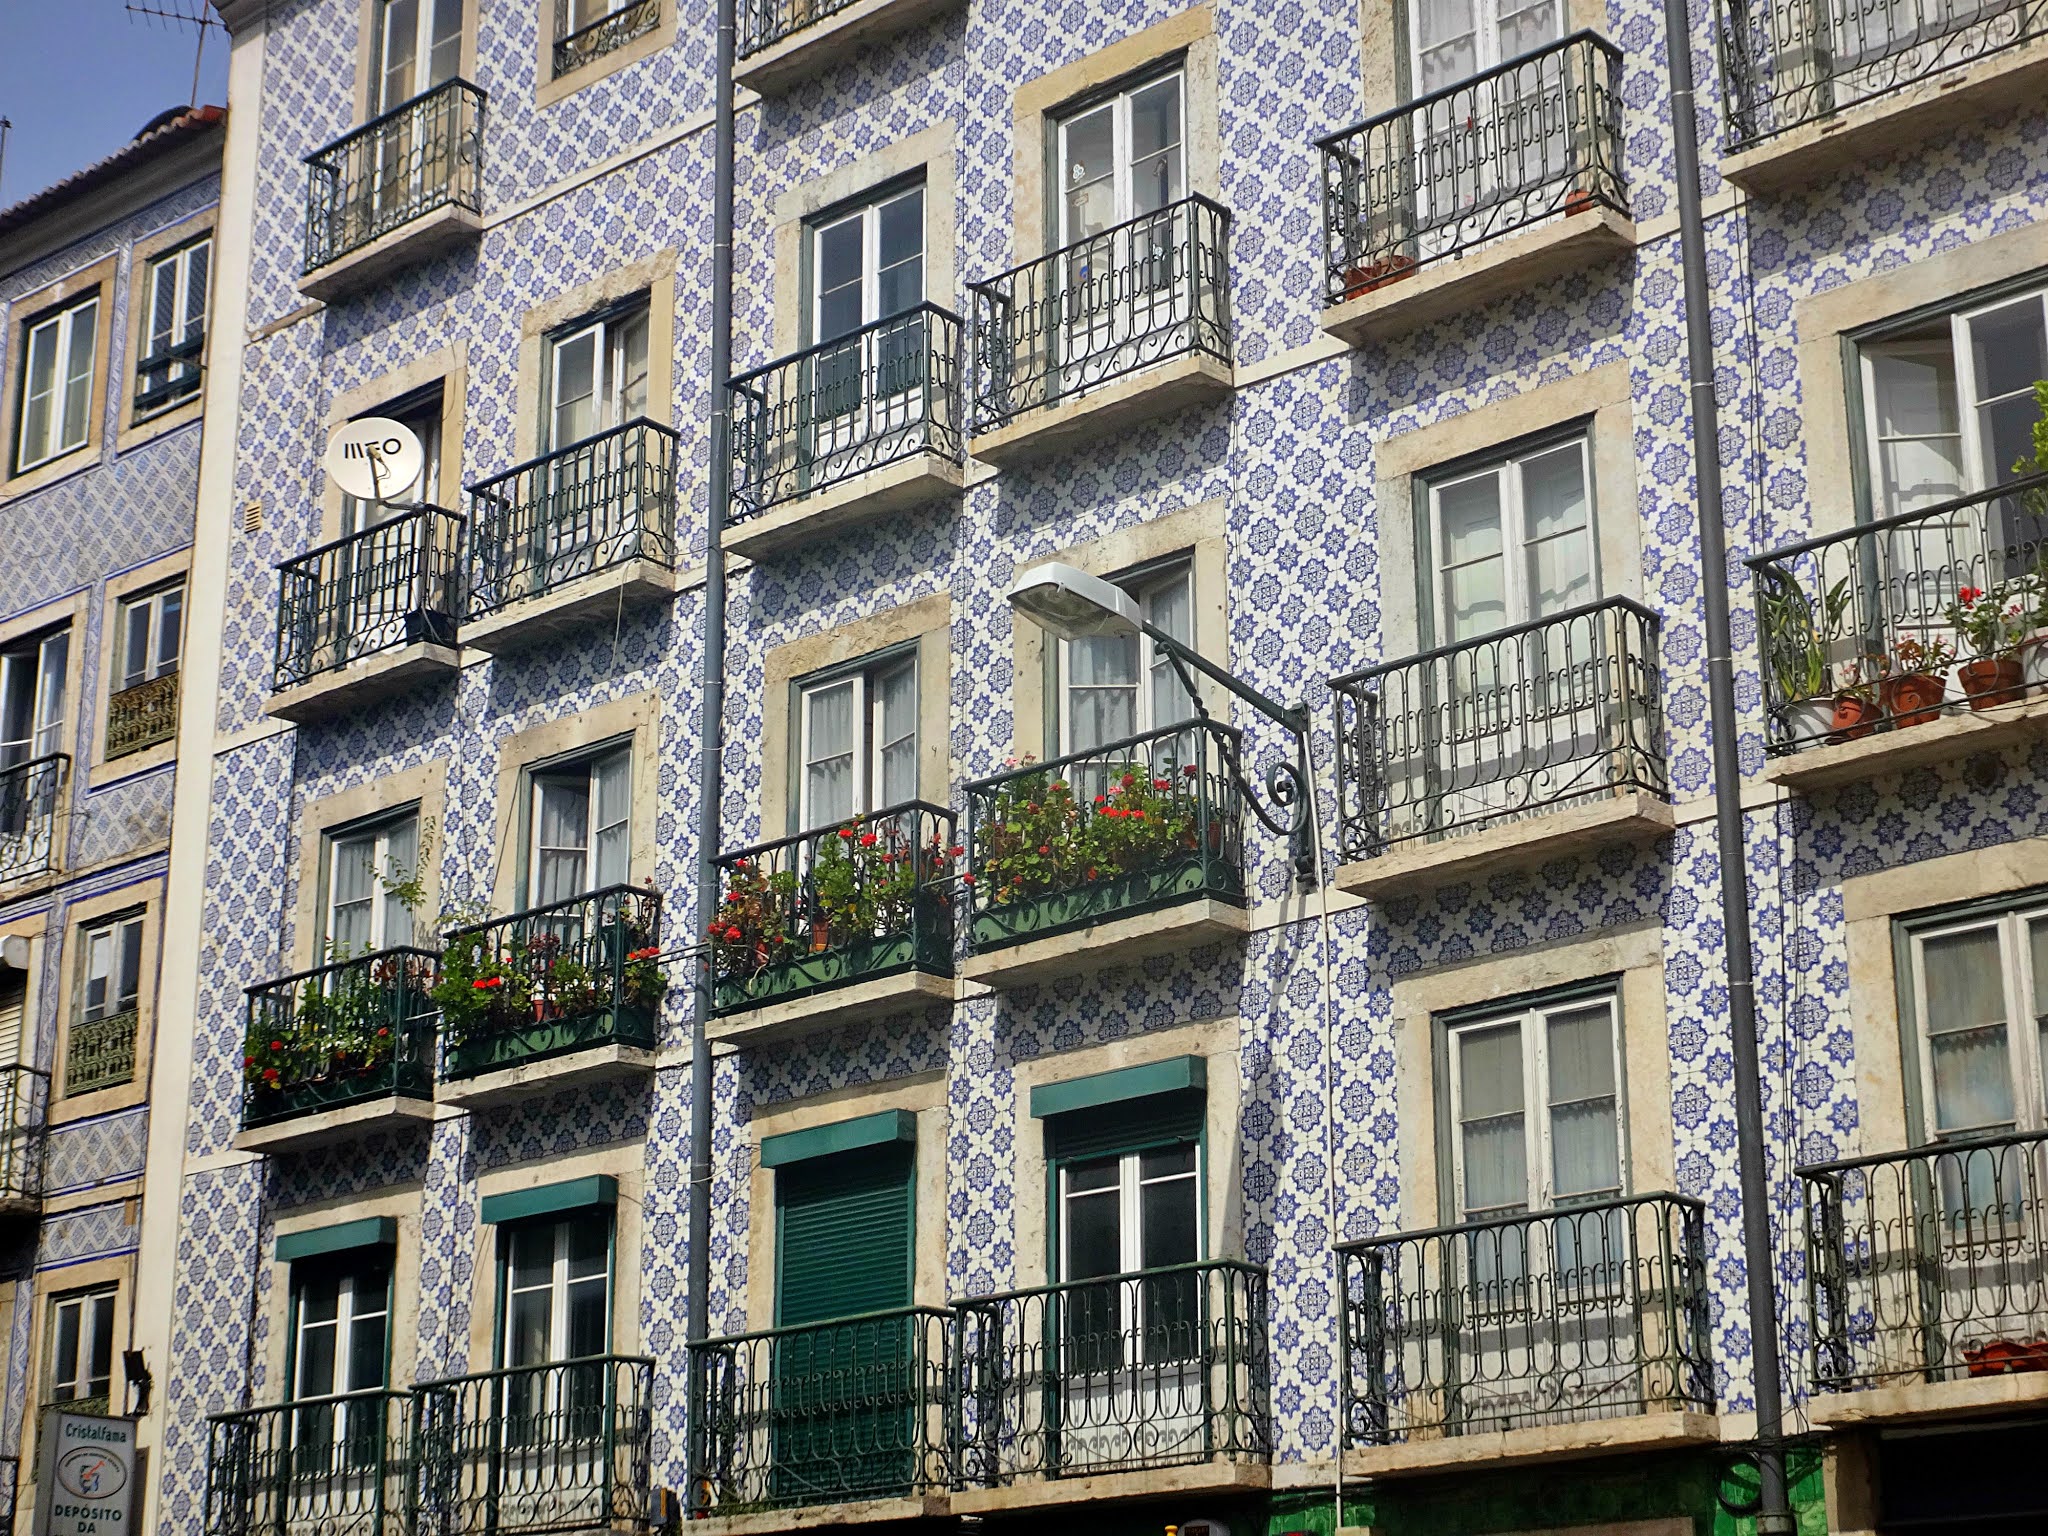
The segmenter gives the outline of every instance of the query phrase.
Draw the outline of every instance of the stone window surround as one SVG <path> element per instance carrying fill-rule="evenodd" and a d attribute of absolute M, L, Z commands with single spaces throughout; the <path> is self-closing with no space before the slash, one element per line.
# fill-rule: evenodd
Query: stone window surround
<path fill-rule="evenodd" d="M 0 505 L 102 461 L 116 312 L 115 293 L 120 257 L 117 251 L 6 305 L 7 338 L 4 379 L 0 385 Z M 25 372 L 24 341 L 27 327 L 43 318 L 49 311 L 78 302 L 97 289 L 100 305 L 95 323 L 95 351 L 86 443 L 24 472 L 13 472 L 18 445 L 20 398 Z"/>
<path fill-rule="evenodd" d="M 157 873 L 73 903 L 65 910 L 63 942 L 58 975 L 61 989 L 52 1069 L 48 1121 L 53 1125 L 100 1116 L 140 1105 L 148 1101 L 159 983 L 164 875 Z M 65 1069 L 70 1033 L 82 1003 L 84 980 L 84 930 L 108 918 L 139 911 L 143 919 L 133 1077 L 130 1082 L 71 1097 L 65 1097 Z"/>
<path fill-rule="evenodd" d="M 1230 631 L 1227 607 L 1227 503 L 1218 499 L 1133 525 L 1091 541 L 1018 560 L 1017 573 L 1047 561 L 1058 561 L 1106 578 L 1182 554 L 1190 559 L 1195 649 L 1225 669 L 1230 667 Z M 1015 753 L 1045 759 L 1052 732 L 1052 704 L 1046 689 L 1051 677 L 1046 633 L 1035 621 L 1011 612 L 1015 704 L 1013 741 Z M 1218 722 L 1230 722 L 1230 700 L 1221 690 L 1198 678 L 1202 699 Z"/>
<path fill-rule="evenodd" d="M 31 1327 L 28 1409 L 22 1415 L 22 1443 L 19 1450 L 25 1463 L 34 1458 L 50 1363 L 48 1322 L 53 1303 L 64 1296 L 114 1285 L 116 1294 L 113 1316 L 112 1367 L 109 1388 L 110 1411 L 118 1413 L 127 1404 L 122 1355 L 132 1340 L 136 1255 L 130 1253 L 37 1271 L 35 1278 Z"/>
<path fill-rule="evenodd" d="M 51 912 L 44 910 L 24 914 L 0 923 L 0 939 L 21 938 L 29 944 L 29 963 L 25 973 L 21 1038 L 16 1061 L 0 1061 L 0 1066 L 35 1065 L 40 1058 L 40 1026 Z"/>
<path fill-rule="evenodd" d="M 368 1195 L 347 1195 L 296 1208 L 275 1217 L 273 1242 L 261 1262 L 269 1267 L 270 1277 L 266 1307 L 270 1325 L 265 1349 L 267 1402 L 287 1401 L 291 1338 L 291 1280 L 294 1261 L 275 1259 L 275 1240 L 343 1222 L 388 1217 L 396 1222 L 391 1301 L 387 1339 L 387 1384 L 397 1388 L 416 1379 L 419 1323 L 422 1185 L 409 1181 Z"/>
<path fill-rule="evenodd" d="M 617 1182 L 612 1269 L 611 1354 L 628 1356 L 640 1354 L 642 1252 L 647 1237 L 645 1210 L 646 1151 L 643 1140 L 636 1140 L 480 1172 L 476 1180 L 477 1202 L 495 1196 L 596 1175 L 608 1175 Z M 505 1225 L 477 1222 L 470 1322 L 467 1344 L 469 1372 L 495 1369 L 499 1363 L 499 1331 L 502 1306 L 500 1244 Z"/>
<path fill-rule="evenodd" d="M 631 747 L 632 799 L 628 879 L 635 885 L 649 884 L 654 876 L 656 852 L 655 823 L 659 799 L 660 706 L 658 693 L 648 690 L 533 726 L 508 736 L 500 743 L 494 842 L 497 864 L 490 881 L 494 914 L 509 914 L 526 908 L 527 824 L 530 808 L 529 776 L 531 769 L 627 737 Z M 670 928 L 682 918 L 679 909 L 663 913 Z"/>
<path fill-rule="evenodd" d="M 377 18 L 380 7 L 379 0 L 358 0 L 358 15 L 354 107 L 351 129 L 367 124 L 377 56 Z M 460 78 L 475 83 L 480 13 L 487 0 L 464 0 L 464 15 L 457 73 Z"/>
<path fill-rule="evenodd" d="M 151 269 L 156 258 L 214 233 L 218 207 L 209 207 L 134 243 L 127 262 L 129 295 L 124 377 L 120 381 L 120 408 L 116 450 L 125 453 L 137 445 L 199 419 L 203 411 L 205 370 L 211 355 L 215 327 L 211 286 L 214 261 L 209 260 L 209 301 L 201 355 L 201 386 L 192 398 L 170 410 L 135 420 L 136 366 L 146 355 L 147 337 L 145 333 Z"/>
<path fill-rule="evenodd" d="M 102 597 L 97 689 L 91 728 L 90 779 L 94 789 L 175 763 L 177 751 L 176 735 L 154 746 L 110 760 L 106 757 L 108 712 L 114 688 L 114 674 L 122 640 L 121 612 L 127 598 L 163 587 L 188 576 L 192 550 L 188 547 L 145 563 L 106 581 Z M 179 667 L 183 689 L 184 650 L 182 636 Z M 190 632 L 190 613 L 183 618 L 186 635 Z"/>
<path fill-rule="evenodd" d="M 84 691 L 89 589 L 83 589 L 16 616 L 0 625 L 0 648 L 50 628 L 69 627 L 65 688 L 66 728 L 60 749 L 72 758 L 64 792 L 58 799 L 52 855 L 54 871 L 62 871 L 68 863 L 70 822 L 79 792 L 80 756 L 78 749 L 79 712 L 89 706 Z M 17 892 L 53 878 L 53 871 L 14 882 L 4 888 Z"/>
<path fill-rule="evenodd" d="M 950 803 L 951 593 L 942 591 L 771 649 L 765 657 L 761 725 L 761 841 L 779 838 L 791 830 L 799 763 L 797 681 L 900 646 L 916 645 L 918 689 L 918 795 L 940 806 Z"/>
<path fill-rule="evenodd" d="M 515 391 L 514 462 L 523 463 L 539 454 L 546 337 L 587 315 L 644 290 L 649 301 L 649 371 L 647 417 L 661 424 L 673 423 L 675 290 L 676 250 L 669 248 L 612 271 L 529 309 L 522 315 Z"/>
<path fill-rule="evenodd" d="M 2028 226 L 1957 246 L 1795 301 L 1793 315 L 1806 461 L 1808 538 L 1847 530 L 1863 519 L 1855 489 L 1868 483 L 1867 471 L 1855 459 L 1864 440 L 1861 425 L 1850 418 L 1850 334 L 1932 305 L 1966 309 L 1977 291 L 2036 273 L 2048 282 L 2039 226 Z"/>
<path fill-rule="evenodd" d="M 1096 1045 L 1014 1062 L 1012 1071 L 1015 1106 L 1015 1287 L 1028 1288 L 1051 1283 L 1053 1215 L 1044 1122 L 1030 1115 L 1033 1088 L 1188 1055 L 1202 1056 L 1209 1063 L 1204 1108 L 1204 1151 L 1199 1168 L 1203 1189 L 1203 1259 L 1243 1258 L 1244 1224 L 1242 1185 L 1240 1018 L 1231 1016 L 1175 1026 Z"/>
<path fill-rule="evenodd" d="M 1425 1230 L 1453 1220 L 1444 1189 L 1440 1152 L 1440 1119 L 1445 1085 L 1438 1082 L 1440 1018 L 1494 1001 L 1564 988 L 1601 976 L 1618 975 L 1618 1011 L 1624 1075 L 1619 1087 L 1626 1153 L 1625 1186 L 1632 1193 L 1675 1190 L 1668 1038 L 1661 926 L 1655 922 L 1605 930 L 1559 944 L 1489 955 L 1459 965 L 1429 969 L 1394 982 L 1390 989 L 1390 1019 L 1396 1042 L 1398 1151 L 1403 1193 L 1398 1230 Z"/>
<path fill-rule="evenodd" d="M 458 339 L 448 347 L 435 350 L 363 384 L 336 394 L 329 403 L 325 428 L 329 434 L 349 420 L 376 412 L 382 407 L 439 381 L 441 388 L 440 448 L 441 462 L 438 498 L 444 510 L 461 513 L 468 347 L 468 339 Z M 332 477 L 322 474 L 320 537 L 315 543 L 324 544 L 340 536 L 343 493 Z"/>
<path fill-rule="evenodd" d="M 446 825 L 447 761 L 437 760 L 310 801 L 300 816 L 298 873 L 290 968 L 294 973 L 317 965 L 328 841 L 338 829 L 382 815 L 416 807 L 423 833 L 431 823 L 437 837 L 433 854 L 422 861 L 424 901 L 414 942 L 426 948 L 436 947 L 433 927 L 441 910 L 442 835 Z"/>
<path fill-rule="evenodd" d="M 1407 10 L 1409 1 L 1359 0 L 1360 58 L 1364 108 L 1361 121 L 1415 99 L 1409 55 Z M 1579 30 L 1607 31 L 1608 15 L 1606 5 L 1592 0 L 1564 0 L 1562 34 L 1566 37 Z"/>
<path fill-rule="evenodd" d="M 1187 193 L 1221 198 L 1219 47 L 1212 0 L 1203 0 L 1178 14 L 1018 86 L 1013 97 L 1013 212 L 1012 265 L 1025 264 L 1053 249 L 1053 206 L 1045 192 L 1052 123 L 1070 104 L 1179 56 L 1185 57 L 1184 132 Z"/>
<path fill-rule="evenodd" d="M 815 177 L 778 195 L 773 206 L 773 349 L 778 360 L 801 350 L 809 268 L 808 227 L 822 214 L 859 201 L 864 195 L 922 172 L 925 195 L 924 233 L 925 293 L 929 303 L 956 310 L 956 123 L 946 118 L 823 176 Z"/>
<path fill-rule="evenodd" d="M 1497 448 L 1504 456 L 1524 440 L 1565 428 L 1578 419 L 1586 421 L 1601 595 L 1642 599 L 1641 517 L 1638 508 L 1632 385 L 1626 361 L 1615 361 L 1386 439 L 1375 446 L 1379 552 L 1382 657 L 1392 661 L 1431 648 L 1423 644 L 1416 506 L 1421 484 L 1437 467 L 1483 457 Z"/>
<path fill-rule="evenodd" d="M 944 1072 L 927 1071 L 888 1081 L 832 1090 L 798 1102 L 757 1111 L 747 1127 L 739 1154 L 747 1160 L 749 1209 L 745 1311 L 748 1332 L 774 1327 L 778 1268 L 774 1169 L 761 1166 L 758 1148 L 767 1137 L 824 1126 L 892 1110 L 905 1110 L 917 1116 L 917 1136 L 913 1158 L 914 1180 L 913 1221 L 932 1236 L 944 1226 L 946 1211 L 948 1124 L 947 1092 Z M 914 1243 L 913 1305 L 944 1306 L 949 1299 L 945 1243 L 929 1240 Z"/>
<path fill-rule="evenodd" d="M 537 0 L 537 40 L 534 107 L 544 109 L 621 70 L 673 47 L 677 39 L 679 9 L 684 0 L 659 0 L 660 12 L 653 27 L 628 43 L 558 76 L 554 72 L 555 0 Z M 625 9 L 625 0 L 611 0 L 609 10 Z"/>
<path fill-rule="evenodd" d="M 1848 1009 L 1854 1042 L 1858 1128 L 1854 1146 L 1841 1155 L 1902 1151 L 1915 1144 L 1907 1094 L 1908 1073 L 1918 1076 L 1917 1052 L 1907 1050 L 1906 1035 L 1909 1024 L 1899 1000 L 1907 983 L 1896 939 L 1903 919 L 1938 916 L 1943 908 L 2039 890 L 2048 860 L 2048 838 L 2039 837 L 1906 863 L 1884 870 L 1845 877 L 1841 882 L 1849 973 Z"/>

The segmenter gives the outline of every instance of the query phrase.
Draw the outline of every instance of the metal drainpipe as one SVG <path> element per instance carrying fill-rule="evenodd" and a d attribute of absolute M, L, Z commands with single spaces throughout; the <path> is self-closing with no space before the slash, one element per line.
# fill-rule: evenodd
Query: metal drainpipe
<path fill-rule="evenodd" d="M 701 928 L 718 904 L 717 855 L 721 836 L 723 719 L 725 652 L 725 579 L 721 535 L 732 491 L 728 381 L 731 371 L 735 129 L 734 116 L 735 0 L 717 0 L 715 63 L 713 273 L 710 374 L 713 391 L 705 540 L 698 832 L 695 917 Z M 706 1029 L 714 998 L 714 970 L 709 948 L 692 944 L 697 957 L 691 1040 L 691 1117 L 687 1231 L 690 1258 L 686 1304 L 686 1346 L 701 1345 L 708 1337 L 712 1096 L 712 1058 Z M 688 1480 L 685 1491 L 686 1515 L 696 1508 L 696 1473 L 703 1465 L 703 1426 L 697 1409 L 701 1354 L 693 1347 L 688 1352 Z"/>
<path fill-rule="evenodd" d="M 1758 1536 L 1789 1536 L 1795 1528 L 1788 1497 L 1782 1428 L 1781 1370 L 1756 1015 L 1722 498 L 1710 302 L 1700 190 L 1696 108 L 1687 0 L 1664 0 L 1695 460 L 1722 914 L 1726 947 L 1748 1316 L 1755 1381 L 1757 1459 L 1759 1468 Z"/>

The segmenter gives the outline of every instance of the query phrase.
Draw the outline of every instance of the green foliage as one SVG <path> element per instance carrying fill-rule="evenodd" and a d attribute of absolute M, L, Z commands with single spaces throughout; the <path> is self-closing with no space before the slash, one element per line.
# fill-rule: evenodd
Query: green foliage
<path fill-rule="evenodd" d="M 281 1093 L 318 1081 L 377 1074 L 391 1065 L 433 979 L 433 961 L 423 955 L 390 954 L 343 957 L 311 974 L 288 993 L 267 995 L 251 1008 L 245 1041 L 244 1077 L 246 1086 L 256 1094 Z"/>
<path fill-rule="evenodd" d="M 1828 697 L 1833 685 L 1831 650 L 1843 634 L 1843 619 L 1851 601 L 1850 578 L 1844 577 L 1815 599 L 1791 573 L 1778 565 L 1760 567 L 1759 616 L 1766 656 L 1781 700 L 1787 703 Z"/>
<path fill-rule="evenodd" d="M 1001 905 L 1051 891 L 1064 890 L 1151 867 L 1177 855 L 1200 849 L 1206 836 L 1212 848 L 1221 848 L 1224 813 L 1194 764 L 1160 773 L 1144 762 L 1090 764 L 1067 772 L 1098 791 L 1084 799 L 1065 775 L 1043 769 L 1005 779 L 990 800 L 985 831 L 979 834 L 974 875 L 983 903 Z"/>

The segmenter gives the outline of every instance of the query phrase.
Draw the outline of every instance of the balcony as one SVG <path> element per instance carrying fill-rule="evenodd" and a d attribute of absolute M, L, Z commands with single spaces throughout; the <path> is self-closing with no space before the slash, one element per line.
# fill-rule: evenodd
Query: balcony
<path fill-rule="evenodd" d="M 734 499 L 724 543 L 730 551 L 755 559 L 800 546 L 828 533 L 959 493 L 964 484 L 961 325 L 951 312 L 927 303 L 776 362 L 732 381 Z"/>
<path fill-rule="evenodd" d="M 58 752 L 0 768 L 0 886 L 55 873 L 64 851 L 57 829 L 71 762 L 69 755 Z"/>
<path fill-rule="evenodd" d="M 1356 346 L 1379 342 L 1455 316 L 1573 272 L 1636 245 L 1623 172 L 1621 52 L 1594 32 L 1580 32 L 1322 139 L 1325 329 Z"/>
<path fill-rule="evenodd" d="M 65 1097 L 70 1098 L 109 1088 L 128 1085 L 134 1081 L 140 1010 L 132 1006 L 94 1019 L 76 1018 L 69 1029 L 63 1079 Z"/>
<path fill-rule="evenodd" d="M 738 9 L 736 84 L 767 96 L 782 95 L 803 81 L 854 59 L 876 44 L 957 4 L 960 0 L 741 0 Z"/>
<path fill-rule="evenodd" d="M 1723 0 L 1719 29 L 1724 95 L 1729 103 L 1724 177 L 1755 193 L 1789 191 L 1893 152 L 1940 142 L 1953 128 L 2011 106 L 2038 104 L 2048 86 L 2048 0 L 1893 0 L 1884 4 L 1815 3 L 1811 0 Z"/>
<path fill-rule="evenodd" d="M 593 22 L 571 29 L 571 0 L 555 0 L 555 15 L 551 61 L 553 75 L 558 79 L 621 49 L 654 31 L 660 21 L 662 0 L 622 0 Z"/>
<path fill-rule="evenodd" d="M 666 980 L 660 961 L 661 897 L 653 890 L 623 884 L 443 934 L 442 978 L 434 993 L 442 1015 L 441 1100 L 474 1108 L 577 1082 L 642 1075 L 652 1070 Z"/>
<path fill-rule="evenodd" d="M 831 1524 L 858 1518 L 942 1514 L 951 1477 L 950 1437 L 954 1378 L 952 1313 L 939 1309 L 911 1308 L 710 1340 L 691 1349 L 692 1417 L 703 1424 L 702 1463 L 689 1480 L 706 1504 L 699 1514 L 725 1523 L 782 1511 L 834 1504 Z M 788 1517 L 760 1522 L 763 1529 L 789 1530 Z"/>
<path fill-rule="evenodd" d="M 44 1192 L 50 1094 L 49 1074 L 24 1065 L 0 1068 L 0 1217 L 38 1213 Z"/>
<path fill-rule="evenodd" d="M 389 698 L 433 678 L 452 678 L 459 667 L 455 618 L 460 611 L 462 518 L 436 508 L 419 507 L 280 564 L 280 599 L 270 715 L 304 724 Z"/>
<path fill-rule="evenodd" d="M 1717 1440 L 1702 1202 L 1670 1194 L 1646 1194 L 1339 1244 L 1345 1301 L 1343 1439 L 1347 1473 L 1375 1477 L 1551 1459 L 1559 1455 L 1633 1452 Z"/>
<path fill-rule="evenodd" d="M 834 1027 L 953 996 L 955 818 L 945 807 L 911 801 L 840 826 L 818 829 L 722 855 L 718 861 L 721 902 L 712 922 L 716 987 L 711 1038 L 724 1043 L 752 1045 L 795 1036 L 811 1026 Z"/>
<path fill-rule="evenodd" d="M 109 761 L 128 756 L 176 737 L 179 697 L 179 672 L 173 671 L 114 693 L 109 698 L 104 757 Z"/>
<path fill-rule="evenodd" d="M 418 1483 L 411 1426 L 411 1399 L 404 1391 L 379 1390 L 317 1398 L 210 1416 L 203 1531 L 209 1536 L 252 1536 L 259 1532 L 319 1532 L 323 1536 L 399 1536 L 406 1531 Z"/>
<path fill-rule="evenodd" d="M 330 303 L 399 269 L 415 267 L 453 245 L 476 239 L 481 231 L 484 92 L 463 80 L 451 80 L 402 103 L 305 159 L 308 167 L 304 270 L 298 288 L 309 298 Z"/>
<path fill-rule="evenodd" d="M 1229 298 L 1229 211 L 1198 194 L 1083 239 L 971 287 L 975 346 L 973 456 L 1001 466 L 1024 462 L 1226 394 L 1233 388 L 1233 327 Z"/>
<path fill-rule="evenodd" d="M 1272 1439 L 1265 1269 L 1228 1261 L 1186 1265 L 1049 1286 L 957 1303 L 960 1422 L 955 1514 L 986 1513 L 1053 1502 L 1080 1504 L 1146 1492 L 1187 1493 L 1265 1486 Z"/>
<path fill-rule="evenodd" d="M 971 866 L 966 877 L 970 951 L 961 974 L 997 987 L 1022 985 L 1241 935 L 1246 931 L 1240 732 L 1206 719 L 1141 735 L 1040 764 L 1029 764 L 966 785 Z"/>
<path fill-rule="evenodd" d="M 527 462 L 472 488 L 467 539 L 467 601 L 461 634 L 463 643 L 491 653 L 552 641 L 596 621 L 614 622 L 621 607 L 668 600 L 676 589 L 675 488 L 676 432 L 649 420 L 637 419 Z"/>
<path fill-rule="evenodd" d="M 364 1132 L 432 1119 L 433 992 L 441 957 L 421 949 L 394 948 L 338 960 L 249 988 L 244 1055 L 243 1129 L 235 1144 L 241 1150 L 276 1151 L 312 1146 Z"/>
<path fill-rule="evenodd" d="M 1671 832 L 1656 615 L 1629 599 L 1613 598 L 1334 679 L 1339 789 L 1339 887 L 1375 900 L 1624 841 L 1653 839 Z"/>
<path fill-rule="evenodd" d="M 2048 1400 L 2048 1131 L 1974 1138 L 1804 1167 L 1809 1298 L 1813 1321 L 1813 1418 L 1838 1423 L 1955 1411 L 1978 1412 Z"/>
<path fill-rule="evenodd" d="M 1768 722 L 1766 777 L 1797 789 L 1816 789 L 1994 750 L 2048 733 L 2048 516 L 2048 473 L 1767 552 L 1750 558 Z"/>
<path fill-rule="evenodd" d="M 651 1359 L 605 1355 L 464 1376 L 420 1385 L 413 1391 L 413 1458 L 419 1470 L 415 1530 L 525 1536 L 567 1532 L 646 1533 L 653 1522 L 650 1466 L 653 1365 Z"/>

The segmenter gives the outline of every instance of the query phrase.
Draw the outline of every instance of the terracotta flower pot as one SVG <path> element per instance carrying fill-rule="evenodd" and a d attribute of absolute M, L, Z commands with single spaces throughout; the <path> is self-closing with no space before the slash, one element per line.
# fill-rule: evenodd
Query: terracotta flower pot
<path fill-rule="evenodd" d="M 1909 673 L 1886 679 L 1880 687 L 1881 700 L 1895 727 L 1914 726 L 1930 723 L 1937 719 L 1946 694 L 1946 681 L 1941 676 L 1924 673 Z"/>
<path fill-rule="evenodd" d="M 810 927 L 810 946 L 813 953 L 821 952 L 830 947 L 830 933 L 829 920 L 822 918 L 813 918 Z"/>
<path fill-rule="evenodd" d="M 2024 690 L 2024 665 L 2016 655 L 1991 658 L 1980 658 L 1963 664 L 1958 671 L 1962 687 L 1972 709 L 1981 710 L 2017 701 Z"/>
<path fill-rule="evenodd" d="M 1841 694 L 1833 702 L 1831 738 L 1836 741 L 1857 740 L 1868 736 L 1874 732 L 1879 713 L 1874 701 L 1852 694 Z"/>
<path fill-rule="evenodd" d="M 1408 275 L 1416 265 L 1416 258 L 1404 253 L 1396 253 L 1366 264 L 1346 268 L 1344 297 L 1349 300 L 1370 292 Z"/>
<path fill-rule="evenodd" d="M 1565 211 L 1568 215 L 1577 214 L 1591 209 L 1594 205 L 1593 195 L 1587 191 L 1575 189 L 1568 194 L 1565 203 Z"/>

